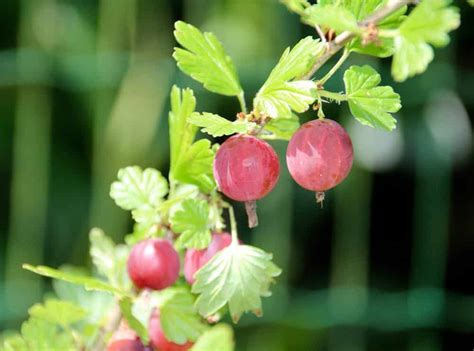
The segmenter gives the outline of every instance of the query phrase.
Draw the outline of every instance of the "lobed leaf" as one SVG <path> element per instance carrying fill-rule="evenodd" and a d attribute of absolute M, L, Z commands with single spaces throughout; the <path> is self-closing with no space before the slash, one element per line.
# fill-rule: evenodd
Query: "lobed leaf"
<path fill-rule="evenodd" d="M 255 109 L 260 112 L 263 112 L 267 115 L 273 118 L 290 118 L 293 111 L 300 113 L 305 112 L 315 100 L 317 96 L 316 85 L 314 81 L 307 80 L 298 81 L 274 83 L 266 88 L 258 94 L 254 102 Z"/>
<path fill-rule="evenodd" d="M 83 286 L 74 284 L 61 280 L 55 280 L 52 281 L 55 294 L 57 295 L 59 299 L 70 302 L 84 309 L 87 313 L 85 320 L 87 323 L 96 325 L 100 324 L 103 317 L 115 303 L 114 296 L 108 293 L 101 291 L 86 291 Z M 76 273 L 85 271 L 77 267 L 65 266 L 60 268 L 63 271 L 76 272 Z"/>
<path fill-rule="evenodd" d="M 77 348 L 72 337 L 69 333 L 62 333 L 52 324 L 44 320 L 35 318 L 31 318 L 22 324 L 21 328 L 21 332 L 24 342 L 27 346 L 27 350 L 48 350 L 75 351 Z"/>
<path fill-rule="evenodd" d="M 403 81 L 417 74 L 424 72 L 434 56 L 433 50 L 430 44 L 436 47 L 441 47 L 447 45 L 449 41 L 448 33 L 458 27 L 460 23 L 460 18 L 458 9 L 448 5 L 452 4 L 450 0 L 424 0 L 415 8 L 401 25 L 398 30 L 398 35 L 394 38 L 395 48 L 394 58 L 392 62 L 392 75 L 396 81 Z"/>
<path fill-rule="evenodd" d="M 10 335 L 2 340 L 0 340 L 0 351 L 29 351 L 29 350 L 28 346 L 23 338 L 18 334 L 12 334 L 14 335 Z"/>
<path fill-rule="evenodd" d="M 105 282 L 91 277 L 77 274 L 70 272 L 66 272 L 48 267 L 44 266 L 34 266 L 27 264 L 23 264 L 23 268 L 27 270 L 31 271 L 37 274 L 48 277 L 65 281 L 83 286 L 87 290 L 91 290 L 102 291 L 112 293 L 121 296 L 125 295 L 125 292 L 120 290 Z"/>
<path fill-rule="evenodd" d="M 170 159 L 171 163 L 170 168 L 170 173 L 172 174 L 175 167 L 179 164 L 179 160 L 182 155 L 192 143 L 196 135 L 197 129 L 194 125 L 188 123 L 188 119 L 195 110 L 196 102 L 193 91 L 189 88 L 180 90 L 175 84 L 171 91 L 171 110 L 169 114 L 170 155 Z"/>
<path fill-rule="evenodd" d="M 364 66 L 351 66 L 344 74 L 344 80 L 349 107 L 355 118 L 361 123 L 365 125 L 390 131 L 396 127 L 396 121 L 390 114 L 398 111 L 401 107 L 400 99 L 399 95 L 395 93 L 391 87 L 387 86 L 378 86 L 381 80 L 380 75 L 371 67 L 366 65 Z"/>
<path fill-rule="evenodd" d="M 250 246 L 233 243 L 219 252 L 195 274 L 196 281 L 192 288 L 192 292 L 200 294 L 196 302 L 196 306 L 200 314 L 205 317 L 212 315 L 227 304 L 233 321 L 237 322 L 244 312 L 251 311 L 258 316 L 262 315 L 261 297 L 266 297 L 271 295 L 269 288 L 275 277 L 282 272 L 276 265 L 271 262 L 272 256 L 260 249 Z"/>
<path fill-rule="evenodd" d="M 271 139 L 290 140 L 292 136 L 300 126 L 298 116 L 292 114 L 292 118 L 283 118 L 273 119 L 265 125 L 264 132 L 260 135 L 265 139 Z"/>
<path fill-rule="evenodd" d="M 110 191 L 110 195 L 115 201 L 118 206 L 126 210 L 134 210 L 147 205 L 156 207 L 162 202 L 163 198 L 168 192 L 168 183 L 158 170 L 148 168 L 144 170 L 137 166 L 130 166 L 119 170 L 118 175 L 118 181 L 113 182 Z"/>
<path fill-rule="evenodd" d="M 157 302 L 157 306 L 160 312 L 160 321 L 162 329 L 167 339 L 179 344 L 184 344 L 189 340 L 195 342 L 207 328 L 205 324 L 201 320 L 194 306 L 195 298 L 189 291 L 179 288 L 170 288 L 156 294 L 155 299 Z"/>
<path fill-rule="evenodd" d="M 182 202 L 182 208 L 171 215 L 170 220 L 172 230 L 176 233 L 180 233 L 180 235 L 174 244 L 179 248 L 189 248 L 202 249 L 207 247 L 211 240 L 211 233 L 208 225 L 209 211 L 208 203 L 204 200 L 192 199 L 188 199 Z"/>
<path fill-rule="evenodd" d="M 214 153 L 211 147 L 210 141 L 202 138 L 190 146 L 183 155 L 178 166 L 175 168 L 174 175 L 175 179 L 184 183 L 197 185 L 204 193 L 209 193 L 214 189 L 215 185 L 212 168 L 214 157 Z"/>
<path fill-rule="evenodd" d="M 315 40 L 311 37 L 306 37 L 298 42 L 293 49 L 287 48 L 282 55 L 278 63 L 272 71 L 264 84 L 258 92 L 254 100 L 254 109 L 273 118 L 287 118 L 291 117 L 291 111 L 299 112 L 303 112 L 307 110 L 316 97 L 316 86 L 314 82 L 309 80 L 292 81 L 296 78 L 302 76 L 309 71 L 312 65 L 319 56 L 323 53 L 324 47 L 319 40 Z"/>
<path fill-rule="evenodd" d="M 42 304 L 34 304 L 28 311 L 30 317 L 36 318 L 66 328 L 72 324 L 84 319 L 88 313 L 84 309 L 77 305 L 68 301 L 63 301 L 55 299 L 51 299 Z"/>
<path fill-rule="evenodd" d="M 218 324 L 209 329 L 202 334 L 194 345 L 191 349 L 191 351 L 207 351 L 211 350 L 228 351 L 233 351 L 235 347 L 234 336 L 233 329 L 229 325 L 225 324 Z"/>
<path fill-rule="evenodd" d="M 177 41 L 184 49 L 179 48 L 175 48 L 173 56 L 177 62 L 178 66 L 182 71 L 203 84 L 205 88 L 213 92 L 230 96 L 236 96 L 242 94 L 242 89 L 233 63 L 229 56 L 226 54 L 222 45 L 212 33 L 203 33 L 193 26 L 178 20 L 175 24 L 175 29 L 174 34 Z"/>
<path fill-rule="evenodd" d="M 280 0 L 280 2 L 284 4 L 290 11 L 300 14 L 304 11 L 305 8 L 310 6 L 310 3 L 306 0 Z"/>
<path fill-rule="evenodd" d="M 90 254 L 93 262 L 99 273 L 106 277 L 110 284 L 120 289 L 124 290 L 128 288 L 130 284 L 126 268 L 126 264 L 129 253 L 128 247 L 124 245 L 115 245 L 113 241 L 108 237 L 105 234 L 101 229 L 93 228 L 90 232 L 89 236 L 90 240 Z"/>
<path fill-rule="evenodd" d="M 350 51 L 383 58 L 393 55 L 395 48 L 393 38 L 379 37 L 376 42 L 363 43 L 361 37 L 356 37 L 349 43 L 348 48 Z M 399 9 L 378 23 L 377 28 L 384 30 L 387 29 L 397 29 L 403 21 L 407 10 L 407 6 L 404 6 Z M 359 14 L 357 15 L 358 21 L 363 19 L 375 11 L 381 6 L 385 5 L 386 1 L 373 0 L 364 2 L 362 6 L 358 9 L 353 7 L 352 10 Z M 350 2 L 345 6 L 349 7 L 352 3 Z"/>
<path fill-rule="evenodd" d="M 250 130 L 255 127 L 254 123 L 242 121 L 237 120 L 232 122 L 216 114 L 215 114 L 205 112 L 200 114 L 196 113 L 190 116 L 188 120 L 191 124 L 195 125 L 202 128 L 202 132 L 212 135 L 214 137 L 219 137 L 225 135 L 231 135 L 237 133 L 246 133 Z"/>
<path fill-rule="evenodd" d="M 302 17 L 303 22 L 312 26 L 318 25 L 325 28 L 332 29 L 338 33 L 345 31 L 350 31 L 354 33 L 360 33 L 361 31 L 358 25 L 356 16 L 351 11 L 344 7 L 336 5 L 325 5 L 317 4 L 307 8 L 306 8 Z"/>

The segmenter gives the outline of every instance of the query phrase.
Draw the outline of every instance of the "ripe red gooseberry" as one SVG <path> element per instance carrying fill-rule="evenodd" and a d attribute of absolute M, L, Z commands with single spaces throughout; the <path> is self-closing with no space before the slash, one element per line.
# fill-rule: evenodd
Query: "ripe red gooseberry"
<path fill-rule="evenodd" d="M 256 201 L 266 195 L 273 189 L 277 182 L 279 177 L 279 163 L 277 155 L 271 146 L 267 143 L 253 136 L 239 134 L 231 137 L 224 142 L 220 147 L 216 155 L 214 162 L 214 176 L 220 190 L 228 197 L 234 200 L 245 202 L 247 212 L 249 219 L 249 226 L 254 227 L 259 224 L 256 214 Z"/>
<path fill-rule="evenodd" d="M 158 311 L 155 310 L 152 314 L 149 321 L 148 329 L 150 340 L 151 345 L 155 348 L 160 351 L 187 351 L 192 347 L 193 343 L 189 341 L 182 345 L 177 344 L 170 341 L 166 338 L 163 331 L 161 327 L 160 319 Z"/>
<path fill-rule="evenodd" d="M 140 289 L 145 288 L 156 290 L 160 290 L 173 285 L 178 278 L 180 267 L 179 255 L 168 240 L 162 239 L 147 239 L 136 244 L 132 249 L 129 257 L 127 266 L 129 275 L 134 284 Z"/>
<path fill-rule="evenodd" d="M 107 351 L 150 351 L 150 349 L 144 346 L 136 333 L 127 326 L 123 325 L 112 335 L 107 347 Z"/>
<path fill-rule="evenodd" d="M 324 198 L 324 192 L 334 187 L 344 180 L 349 173 L 352 166 L 353 158 L 353 149 L 351 140 L 348 134 L 337 122 L 327 119 L 318 119 L 306 123 L 301 126 L 292 137 L 288 145 L 286 157 L 287 165 L 290 173 L 294 180 L 302 187 L 316 192 L 316 197 L 318 202 L 322 202 Z"/>
<path fill-rule="evenodd" d="M 215 254 L 231 244 L 232 238 L 229 233 L 225 233 L 219 234 L 216 233 L 212 235 L 212 240 L 209 246 L 205 249 L 200 250 L 192 249 L 187 249 L 184 260 L 184 273 L 186 280 L 189 284 L 193 284 L 195 280 L 194 275 L 197 271 L 214 257 Z"/>

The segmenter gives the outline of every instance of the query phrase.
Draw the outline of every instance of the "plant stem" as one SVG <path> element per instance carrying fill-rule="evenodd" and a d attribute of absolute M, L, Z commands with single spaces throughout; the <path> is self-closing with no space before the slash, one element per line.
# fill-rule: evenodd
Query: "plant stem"
<path fill-rule="evenodd" d="M 327 43 L 327 40 L 324 34 L 324 33 L 319 25 L 315 25 L 315 29 L 321 39 L 321 40 L 323 43 Z"/>
<path fill-rule="evenodd" d="M 159 210 L 162 211 L 166 211 L 172 206 L 176 203 L 185 199 L 192 195 L 195 192 L 193 191 L 189 191 L 184 193 L 170 199 L 168 199 L 159 205 Z"/>
<path fill-rule="evenodd" d="M 317 81 L 318 84 L 322 86 L 323 85 L 330 79 L 341 66 L 346 60 L 349 56 L 350 55 L 350 51 L 346 48 L 347 49 L 344 49 L 343 53 L 339 59 L 336 63 L 331 69 L 324 77 Z"/>
<path fill-rule="evenodd" d="M 331 92 L 324 90 L 318 90 L 317 92 L 320 97 L 324 97 L 335 101 L 345 101 L 347 100 L 347 96 L 343 94 L 339 93 Z"/>
<path fill-rule="evenodd" d="M 340 34 L 332 41 L 327 44 L 326 52 L 318 58 L 309 71 L 299 79 L 305 80 L 310 79 L 318 69 L 322 66 L 350 40 L 356 35 L 349 31 L 345 31 Z M 379 9 L 359 23 L 359 27 L 363 28 L 372 23 L 376 24 L 386 17 L 404 6 L 413 2 L 413 0 L 389 0 L 386 5 Z"/>
<path fill-rule="evenodd" d="M 237 223 L 236 221 L 233 206 L 226 202 L 223 202 L 223 207 L 227 208 L 229 213 L 229 217 L 231 226 L 232 244 L 238 245 Z"/>
<path fill-rule="evenodd" d="M 399 33 L 398 29 L 380 29 L 378 32 L 378 36 L 380 37 L 389 38 L 395 38 Z"/>
<path fill-rule="evenodd" d="M 241 109 L 244 114 L 246 114 L 248 113 L 246 104 L 245 100 L 244 93 L 242 90 L 241 92 L 238 96 L 237 94 L 237 98 L 239 102 Z"/>

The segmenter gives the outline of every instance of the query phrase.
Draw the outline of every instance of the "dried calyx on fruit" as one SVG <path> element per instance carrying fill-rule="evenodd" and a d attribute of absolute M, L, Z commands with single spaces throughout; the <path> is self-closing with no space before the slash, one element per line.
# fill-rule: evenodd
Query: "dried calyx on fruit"
<path fill-rule="evenodd" d="M 280 168 L 279 164 L 278 157 L 272 147 L 267 143 L 254 136 L 238 134 L 231 137 L 224 142 L 220 147 L 215 157 L 213 169 L 215 178 L 219 188 L 225 195 L 234 200 L 245 202 L 247 212 L 249 221 L 249 227 L 254 227 L 258 225 L 258 220 L 256 212 L 256 201 L 269 193 L 274 187 L 278 181 Z"/>
<path fill-rule="evenodd" d="M 294 180 L 302 187 L 316 192 L 316 200 L 321 203 L 324 199 L 324 192 L 334 187 L 344 180 L 349 173 L 352 166 L 353 158 L 353 149 L 350 137 L 347 133 L 337 122 L 327 119 L 319 119 L 304 123 L 292 137 L 288 145 L 286 157 L 287 165 L 290 173 Z"/>
<path fill-rule="evenodd" d="M 162 239 L 148 239 L 138 243 L 132 248 L 127 265 L 129 276 L 137 288 L 147 288 L 155 290 L 162 290 L 174 284 L 179 276 L 180 265 L 179 256 L 169 240 Z"/>

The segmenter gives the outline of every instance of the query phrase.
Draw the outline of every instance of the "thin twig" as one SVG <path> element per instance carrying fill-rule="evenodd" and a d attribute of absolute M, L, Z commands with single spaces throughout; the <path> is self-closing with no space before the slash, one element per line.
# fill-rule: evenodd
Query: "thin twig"
<path fill-rule="evenodd" d="M 350 51 L 346 49 L 344 49 L 343 53 L 337 62 L 325 76 L 316 82 L 321 86 L 323 86 L 334 74 L 346 60 L 349 56 L 350 55 Z"/>
<path fill-rule="evenodd" d="M 340 34 L 332 41 L 327 44 L 326 52 L 316 60 L 308 73 L 299 78 L 305 80 L 310 79 L 318 69 L 322 66 L 350 40 L 356 35 L 348 30 Z M 369 16 L 359 23 L 359 27 L 365 27 L 369 24 L 372 23 L 376 24 L 389 15 L 406 5 L 413 3 L 413 0 L 389 0 L 387 4 Z"/>
<path fill-rule="evenodd" d="M 328 42 L 327 41 L 326 37 L 324 33 L 319 25 L 315 25 L 315 29 L 321 39 L 322 42 L 324 43 Z"/>

